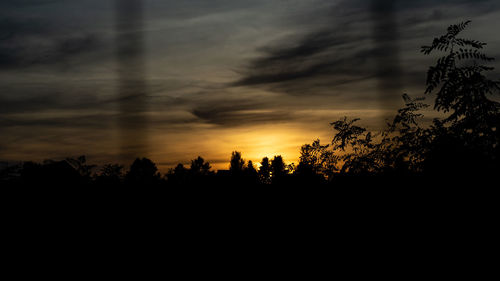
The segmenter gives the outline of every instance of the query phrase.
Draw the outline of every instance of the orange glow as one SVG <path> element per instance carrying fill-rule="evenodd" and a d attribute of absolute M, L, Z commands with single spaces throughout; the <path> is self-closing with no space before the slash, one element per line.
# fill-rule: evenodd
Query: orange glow
<path fill-rule="evenodd" d="M 362 125 L 371 125 L 379 123 L 380 110 L 317 110 L 315 111 L 298 111 L 294 113 L 307 119 L 301 122 L 293 122 L 247 126 L 243 127 L 231 127 L 227 128 L 215 125 L 199 124 L 187 131 L 182 132 L 176 131 L 174 135 L 159 131 L 150 133 L 155 137 L 153 147 L 160 148 L 151 157 L 158 165 L 161 171 L 165 172 L 179 162 L 189 166 L 190 160 L 200 156 L 210 163 L 213 170 L 228 169 L 232 151 L 240 151 L 245 161 L 251 160 L 257 168 L 263 157 L 272 158 L 277 155 L 281 155 L 287 164 L 293 163 L 298 164 L 301 146 L 310 143 L 319 138 L 323 144 L 328 144 L 333 136 L 333 131 L 328 123 L 344 116 L 359 116 L 363 118 Z"/>
<path fill-rule="evenodd" d="M 196 158 L 198 154 L 211 163 L 212 169 L 216 170 L 229 168 L 229 163 L 232 151 L 240 151 L 245 161 L 251 160 L 257 168 L 263 157 L 271 158 L 277 155 L 281 155 L 288 164 L 293 163 L 297 164 L 300 154 L 300 148 L 303 144 L 312 142 L 315 138 L 315 133 L 311 132 L 304 128 L 293 124 L 279 124 L 277 125 L 271 125 L 255 126 L 248 128 L 235 128 L 231 129 L 215 128 L 201 128 L 194 136 L 192 132 L 184 134 L 178 134 L 174 137 L 170 136 L 159 137 L 156 142 L 161 143 L 165 150 L 158 155 L 153 155 L 153 159 L 160 163 L 159 167 L 163 172 L 176 164 L 161 161 L 167 159 L 182 159 L 181 163 L 188 165 L 190 160 Z M 177 147 L 176 151 L 167 151 L 170 146 Z"/>

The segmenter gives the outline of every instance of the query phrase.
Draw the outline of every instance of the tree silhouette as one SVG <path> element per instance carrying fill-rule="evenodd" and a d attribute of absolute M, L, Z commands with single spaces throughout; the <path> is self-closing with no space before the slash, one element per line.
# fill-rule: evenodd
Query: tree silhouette
<path fill-rule="evenodd" d="M 343 118 L 330 124 L 337 131 L 332 140 L 332 150 L 338 157 L 334 159 L 335 163 L 334 167 L 340 166 L 340 172 L 344 174 L 364 174 L 375 173 L 380 171 L 382 164 L 377 157 L 378 155 L 372 134 L 364 128 L 354 124 L 360 120 L 358 118 L 350 120 L 346 117 Z"/>
<path fill-rule="evenodd" d="M 264 184 L 270 184 L 271 182 L 271 166 L 268 158 L 266 157 L 264 157 L 260 163 L 261 165 L 258 172 L 259 176 L 260 182 Z"/>
<path fill-rule="evenodd" d="M 104 186 L 116 186 L 120 185 L 123 179 L 123 166 L 118 164 L 105 164 L 101 169 L 99 174 L 95 177 L 95 182 L 97 185 Z"/>
<path fill-rule="evenodd" d="M 433 140 L 426 162 L 428 169 L 436 169 L 440 166 L 448 168 L 448 173 L 488 170 L 498 166 L 498 158 L 499 152 L 498 145 L 500 137 L 497 129 L 500 122 L 500 103 L 487 98 L 491 96 L 498 96 L 500 89 L 500 82 L 491 80 L 486 77 L 485 73 L 494 69 L 481 63 L 494 61 L 494 59 L 481 52 L 487 44 L 476 40 L 459 38 L 458 35 L 469 25 L 470 21 L 455 25 L 451 25 L 443 36 L 434 39 L 432 45 L 422 47 L 422 52 L 427 55 L 437 51 L 447 52 L 445 56 L 439 58 L 435 66 L 430 67 L 427 77 L 427 95 L 436 92 L 435 109 L 451 114 L 443 120 L 435 120 L 433 127 Z"/>
<path fill-rule="evenodd" d="M 396 172 L 400 173 L 413 172 L 422 172 L 422 164 L 425 159 L 432 136 L 431 130 L 420 127 L 419 122 L 423 115 L 419 111 L 430 106 L 422 102 L 425 99 L 422 97 L 414 99 L 404 93 L 403 98 L 405 105 L 403 108 L 399 109 L 391 124 L 388 125 L 388 129 L 382 133 L 382 139 L 380 143 L 375 146 L 378 155 L 379 161 L 383 167 L 383 172 Z"/>
<path fill-rule="evenodd" d="M 92 174 L 92 170 L 97 166 L 95 165 L 88 165 L 86 162 L 86 157 L 83 155 L 76 158 L 67 158 L 65 161 L 70 165 L 79 173 L 82 178 L 82 180 L 86 182 L 86 183 L 90 182 Z"/>
<path fill-rule="evenodd" d="M 359 175 L 405 175 L 425 172 L 434 174 L 439 173 L 443 175 L 455 172 L 463 174 L 470 173 L 474 168 L 470 167 L 471 163 L 475 163 L 475 170 L 487 170 L 498 166 L 498 145 L 499 103 L 488 99 L 489 95 L 499 94 L 499 83 L 489 79 L 481 73 L 494 69 L 474 61 L 492 61 L 493 59 L 478 51 L 487 44 L 478 41 L 458 38 L 458 34 L 465 29 L 469 22 L 448 27 L 448 33 L 435 39 L 432 45 L 422 47 L 422 52 L 429 54 L 436 50 L 448 52 L 446 56 L 439 58 L 435 66 L 430 67 L 428 74 L 426 94 L 431 94 L 438 88 L 434 109 L 451 114 L 443 120 L 435 119 L 430 127 L 423 127 L 418 123 L 423 116 L 420 110 L 427 108 L 423 97 L 413 99 L 407 94 L 403 95 L 405 106 L 399 110 L 393 120 L 384 131 L 374 134 L 363 127 L 357 125 L 358 119 L 343 118 L 330 124 L 336 132 L 330 145 L 322 146 L 318 140 L 311 145 L 304 145 L 301 149 L 301 157 L 297 173 L 313 175 L 319 172 L 325 175 L 329 172 L 331 178 L 336 175 L 332 171 L 338 171 L 340 175 L 345 174 Z"/>
<path fill-rule="evenodd" d="M 184 185 L 188 183 L 189 171 L 189 170 L 184 167 L 184 165 L 179 163 L 175 168 L 169 170 L 166 176 L 167 181 L 169 185 L 174 186 L 180 186 Z"/>
<path fill-rule="evenodd" d="M 483 62 L 490 62 L 495 59 L 480 51 L 488 44 L 475 40 L 465 39 L 456 37 L 469 25 L 470 21 L 455 25 L 451 25 L 445 35 L 435 38 L 431 46 L 422 46 L 422 52 L 427 55 L 437 51 L 444 51 L 448 54 L 439 58 L 435 66 L 430 67 L 427 76 L 427 86 L 426 93 L 429 94 L 438 89 L 436 94 L 435 107 L 438 111 L 452 112 L 444 121 L 452 123 L 455 129 L 489 132 L 497 119 L 500 107 L 500 103 L 490 100 L 487 96 L 498 94 L 500 87 L 500 82 L 488 79 L 483 73 L 495 69 L 479 63 Z"/>
<path fill-rule="evenodd" d="M 255 185 L 259 183 L 259 178 L 258 173 L 254 166 L 252 161 L 250 159 L 244 169 L 244 175 L 246 183 L 251 185 Z"/>
<path fill-rule="evenodd" d="M 197 158 L 191 161 L 190 169 L 189 169 L 186 182 L 184 184 L 195 186 L 202 186 L 207 185 L 205 181 L 208 177 L 213 176 L 214 172 L 210 171 L 211 167 L 209 163 L 204 160 L 201 156 L 198 156 Z"/>
<path fill-rule="evenodd" d="M 235 151 L 231 153 L 232 154 L 230 162 L 230 171 L 233 175 L 237 175 L 242 174 L 245 163 L 243 159 L 242 160 L 241 152 Z"/>
<path fill-rule="evenodd" d="M 136 186 L 142 185 L 149 186 L 155 185 L 159 184 L 160 179 L 160 175 L 157 168 L 155 163 L 153 163 L 150 159 L 144 158 L 141 159 L 137 158 L 133 163 L 125 177 L 125 181 L 127 185 Z"/>
<path fill-rule="evenodd" d="M 254 166 L 252 161 L 250 160 L 249 160 L 246 167 L 245 166 L 245 171 L 249 173 L 257 173 L 257 171 Z"/>
<path fill-rule="evenodd" d="M 286 174 L 286 166 L 282 157 L 283 156 L 274 156 L 274 157 L 271 161 L 271 169 L 272 181 L 273 183 L 277 183 L 281 182 Z"/>
<path fill-rule="evenodd" d="M 197 156 L 199 157 L 191 161 L 191 165 L 189 171 L 191 175 L 196 177 L 205 176 L 212 174 L 211 170 L 210 172 L 211 167 L 209 163 L 204 160 L 201 156 Z"/>
<path fill-rule="evenodd" d="M 297 174 L 303 177 L 307 177 L 314 178 L 319 175 L 322 175 L 326 177 L 330 178 L 337 169 L 336 165 L 337 161 L 337 156 L 329 149 L 330 145 L 321 145 L 320 140 L 318 139 L 311 144 L 306 144 L 301 147 L 301 154 L 299 164 L 296 169 Z"/>

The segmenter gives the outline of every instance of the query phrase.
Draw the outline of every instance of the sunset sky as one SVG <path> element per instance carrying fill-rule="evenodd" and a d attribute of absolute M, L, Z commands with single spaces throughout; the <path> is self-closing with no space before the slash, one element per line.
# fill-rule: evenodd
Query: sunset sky
<path fill-rule="evenodd" d="M 264 156 L 282 155 L 287 163 L 298 161 L 300 146 L 319 138 L 327 144 L 334 133 L 328 124 L 345 115 L 363 118 L 361 123 L 375 130 L 398 104 L 401 94 L 423 95 L 426 70 L 436 58 L 422 56 L 420 46 L 431 43 L 433 38 L 443 33 L 448 25 L 471 19 L 473 23 L 463 36 L 488 42 L 486 52 L 500 59 L 500 0 L 395 1 L 393 13 L 386 11 L 381 1 L 359 0 L 143 0 L 143 23 L 118 32 L 142 35 L 144 46 L 140 67 L 128 69 L 128 75 L 142 78 L 144 83 L 127 83 L 128 91 L 144 91 L 145 106 L 136 108 L 136 114 L 147 117 L 136 124 L 131 118 L 129 127 L 117 121 L 124 108 L 120 95 L 120 74 L 128 56 L 117 57 L 117 37 L 117 28 L 125 18 L 117 16 L 116 0 L 1 0 L 0 5 L 0 161 L 42 160 L 86 155 L 92 163 L 116 162 L 122 152 L 119 144 L 125 130 L 134 130 L 144 136 L 147 149 L 130 147 L 126 157 L 134 158 L 141 150 L 163 170 L 178 163 L 186 163 L 201 154 L 216 169 L 227 168 L 231 152 L 237 150 L 243 152 L 243 158 L 257 162 Z M 396 23 L 398 28 L 384 28 L 383 21 Z M 390 58 L 383 48 L 390 50 Z"/>

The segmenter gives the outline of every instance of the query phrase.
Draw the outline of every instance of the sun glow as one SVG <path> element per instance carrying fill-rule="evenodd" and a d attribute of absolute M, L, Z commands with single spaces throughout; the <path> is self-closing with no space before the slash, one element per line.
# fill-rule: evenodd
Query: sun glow
<path fill-rule="evenodd" d="M 160 143 L 165 150 L 154 158 L 159 164 L 161 170 L 166 170 L 176 165 L 174 162 L 170 162 L 165 159 L 184 159 L 180 162 L 185 165 L 189 165 L 190 161 L 198 156 L 197 154 L 189 154 L 195 151 L 211 164 L 213 170 L 221 170 L 228 169 L 232 151 L 240 151 L 245 161 L 251 160 L 257 168 L 263 157 L 267 157 L 271 159 L 275 156 L 280 155 L 283 157 L 287 164 L 293 163 L 297 164 L 300 154 L 300 148 L 303 144 L 312 142 L 311 133 L 304 129 L 298 126 L 290 124 L 279 124 L 277 125 L 270 125 L 256 126 L 248 128 L 216 129 L 212 128 L 208 129 L 200 129 L 194 138 L 192 132 L 187 132 L 183 135 L 177 134 L 176 136 L 168 135 L 157 138 L 155 142 Z M 181 148 L 173 152 L 168 148 L 173 146 L 179 148 Z M 190 152 L 186 155 L 186 151 Z"/>

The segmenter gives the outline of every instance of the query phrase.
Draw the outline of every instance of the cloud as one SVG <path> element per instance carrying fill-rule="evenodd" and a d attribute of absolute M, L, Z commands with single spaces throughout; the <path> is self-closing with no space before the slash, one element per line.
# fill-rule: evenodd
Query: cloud
<path fill-rule="evenodd" d="M 41 5 L 50 4 L 58 2 L 66 1 L 68 0 L 3 0 L 2 3 L 3 1 L 2 5 L 9 6 L 19 7 L 26 6 L 36 6 Z"/>
<path fill-rule="evenodd" d="M 101 41 L 97 34 L 88 33 L 80 31 L 67 32 L 62 32 L 55 28 L 47 21 L 35 18 L 30 18 L 21 20 L 11 19 L 5 19 L 0 22 L 0 66 L 3 70 L 8 69 L 16 69 L 42 65 L 63 65 L 73 62 L 82 55 L 90 54 L 102 47 Z"/>
<path fill-rule="evenodd" d="M 291 113 L 284 110 L 274 109 L 258 109 L 264 107 L 263 105 L 255 102 L 247 101 L 233 102 L 220 105 L 220 101 L 212 104 L 199 105 L 192 110 L 192 114 L 203 122 L 228 127 L 246 126 L 250 125 L 259 124 L 272 123 L 276 124 L 282 122 L 289 121 L 291 118 Z"/>
<path fill-rule="evenodd" d="M 360 79 L 364 79 L 373 75 L 369 60 L 374 53 L 369 44 L 369 33 L 365 30 L 355 30 L 356 26 L 367 21 L 367 15 L 355 11 L 344 3 L 342 3 L 314 16 L 322 18 L 322 20 L 315 19 L 320 23 L 308 27 L 304 34 L 298 35 L 292 35 L 270 45 L 262 47 L 258 50 L 261 56 L 250 61 L 243 71 L 243 77 L 231 85 L 236 86 L 246 86 L 261 87 L 275 91 L 298 95 L 303 95 L 306 89 L 308 94 L 316 94 L 327 93 L 330 87 L 342 84 L 354 82 Z M 342 16 L 336 15 L 336 8 L 349 9 L 348 16 Z"/>
<path fill-rule="evenodd" d="M 85 83 L 79 82 L 78 85 L 74 85 L 70 82 L 62 81 L 46 83 L 42 81 L 38 82 L 25 82 L 27 81 L 3 83 L 0 87 L 0 116 L 4 115 L 41 112 L 45 111 L 64 110 L 71 110 L 75 111 L 84 110 L 109 110 L 115 101 L 115 97 L 108 94 L 113 89 L 108 80 L 90 80 Z"/>
<path fill-rule="evenodd" d="M 414 88 L 418 86 L 410 83 L 422 80 L 409 77 L 415 74 L 415 69 L 406 62 L 420 55 L 418 51 L 419 45 L 415 45 L 415 39 L 422 38 L 422 43 L 432 40 L 432 31 L 441 32 L 447 27 L 443 22 L 455 23 L 459 17 L 474 17 L 500 8 L 494 1 L 415 1 L 356 0 L 340 2 L 320 11 L 316 11 L 308 17 L 314 24 L 304 24 L 304 29 L 298 29 L 294 34 L 260 47 L 257 51 L 259 56 L 248 61 L 240 71 L 241 77 L 229 85 L 238 87 L 246 86 L 295 95 L 329 95 L 336 86 L 348 84 L 354 89 L 360 89 L 360 83 L 372 80 L 372 87 L 381 89 L 381 99 L 391 99 L 395 96 L 399 97 L 403 90 L 403 82 L 405 88 Z M 425 74 L 423 65 L 420 70 Z"/>

